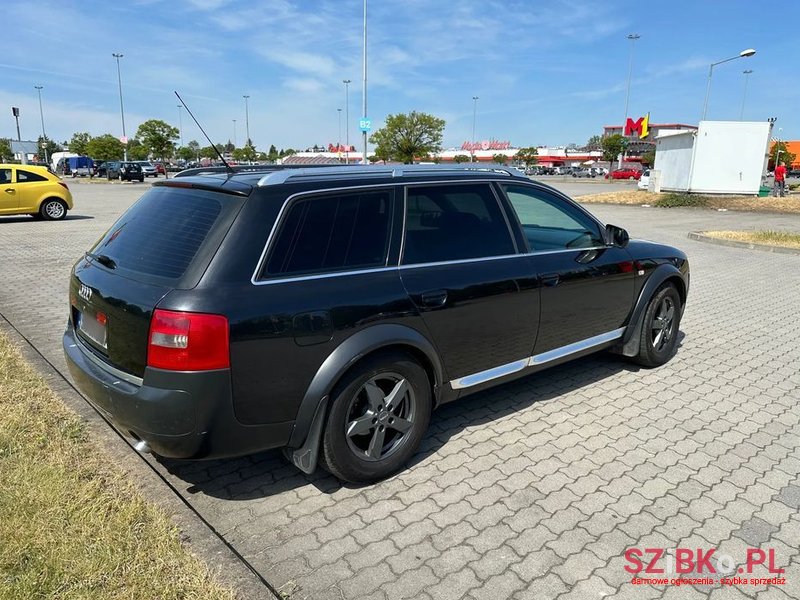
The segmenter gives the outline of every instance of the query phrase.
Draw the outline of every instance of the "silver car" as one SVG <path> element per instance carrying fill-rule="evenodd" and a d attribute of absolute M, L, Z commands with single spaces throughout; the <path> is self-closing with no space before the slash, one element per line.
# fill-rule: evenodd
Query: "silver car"
<path fill-rule="evenodd" d="M 143 173 L 145 177 L 158 177 L 158 172 L 156 168 L 153 164 L 148 161 L 134 161 L 140 165 Z"/>

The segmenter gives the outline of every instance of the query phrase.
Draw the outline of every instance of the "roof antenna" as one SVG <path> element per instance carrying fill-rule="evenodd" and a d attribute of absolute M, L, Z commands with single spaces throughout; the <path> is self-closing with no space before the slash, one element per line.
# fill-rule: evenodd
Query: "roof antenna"
<path fill-rule="evenodd" d="M 217 147 L 211 140 L 186 104 L 179 95 L 177 91 L 173 91 L 183 106 L 194 121 L 207 140 L 208 140 L 211 146 L 216 152 L 220 159 L 227 169 L 229 176 L 236 174 L 234 170 L 227 162 Z"/>

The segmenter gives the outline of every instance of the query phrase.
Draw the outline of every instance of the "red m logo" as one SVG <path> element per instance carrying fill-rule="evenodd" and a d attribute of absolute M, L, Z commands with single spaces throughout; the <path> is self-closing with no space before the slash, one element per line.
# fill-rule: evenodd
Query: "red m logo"
<path fill-rule="evenodd" d="M 629 136 L 637 133 L 640 139 L 643 139 L 647 137 L 649 133 L 649 114 L 634 121 L 630 118 L 627 119 L 624 130 L 624 135 Z"/>

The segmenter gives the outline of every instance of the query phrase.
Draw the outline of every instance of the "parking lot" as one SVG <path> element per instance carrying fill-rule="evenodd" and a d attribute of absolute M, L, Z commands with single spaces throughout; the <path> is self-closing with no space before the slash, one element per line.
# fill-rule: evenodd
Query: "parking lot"
<path fill-rule="evenodd" d="M 597 598 L 800 598 L 800 322 L 796 317 L 800 295 L 800 256 L 711 245 L 688 239 L 687 232 L 711 229 L 800 229 L 799 216 L 594 205 L 593 213 L 637 236 L 674 245 L 686 250 L 692 265 L 692 281 L 678 355 L 664 367 L 646 371 L 610 354 L 584 358 L 451 404 L 435 414 L 427 437 L 411 466 L 389 480 L 366 487 L 343 486 L 321 471 L 305 477 L 274 451 L 232 460 L 189 463 L 148 459 L 177 490 L 265 579 L 292 599 Z M 76 208 L 61 222 L 39 222 L 27 217 L 0 217 L 0 251 L 3 255 L 0 312 L 57 368 L 66 373 L 60 341 L 67 314 L 67 278 L 71 265 L 147 187 L 141 184 L 79 183 L 71 184 Z M 773 551 L 774 565 L 785 573 L 768 573 L 768 560 L 745 577 L 784 577 L 784 585 L 633 585 L 624 552 L 629 548 L 698 549 L 732 557 L 737 567 L 744 565 L 749 547 Z M 630 183 L 547 181 L 574 195 L 632 187 Z"/>

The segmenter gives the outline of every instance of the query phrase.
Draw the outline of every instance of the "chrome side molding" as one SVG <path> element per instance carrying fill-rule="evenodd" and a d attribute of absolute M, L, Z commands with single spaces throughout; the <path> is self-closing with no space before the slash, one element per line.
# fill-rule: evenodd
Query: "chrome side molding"
<path fill-rule="evenodd" d="M 612 331 L 594 336 L 577 342 L 523 359 L 515 361 L 450 381 L 451 388 L 456 390 L 470 387 L 518 372 L 526 368 L 542 365 L 547 363 L 606 343 L 620 338 L 624 334 L 625 326 Z"/>

